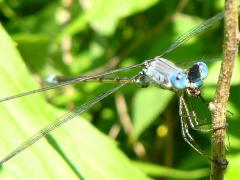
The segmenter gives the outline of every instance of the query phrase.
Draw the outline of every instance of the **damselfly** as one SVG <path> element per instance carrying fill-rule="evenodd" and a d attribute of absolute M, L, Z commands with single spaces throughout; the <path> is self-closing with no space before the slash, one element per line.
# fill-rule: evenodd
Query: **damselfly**
<path fill-rule="evenodd" d="M 194 96 L 203 99 L 200 93 L 200 88 L 203 84 L 203 80 L 207 77 L 208 69 L 205 63 L 200 61 L 196 63 L 191 67 L 187 69 L 182 69 L 166 59 L 162 58 L 163 56 L 172 51 L 183 43 L 199 33 L 207 29 L 207 28 L 223 18 L 223 13 L 219 13 L 205 22 L 182 36 L 164 52 L 160 55 L 152 59 L 146 60 L 142 63 L 127 67 L 105 72 L 90 76 L 80 76 L 76 78 L 66 80 L 62 80 L 61 77 L 56 76 L 52 76 L 47 80 L 55 84 L 51 86 L 3 98 L 0 101 L 1 102 L 44 91 L 72 84 L 94 80 L 107 81 L 116 81 L 120 84 L 114 88 L 99 95 L 79 107 L 57 119 L 39 131 L 7 155 L 1 159 L 0 164 L 1 165 L 8 161 L 19 153 L 23 151 L 51 132 L 65 123 L 79 115 L 97 103 L 129 83 L 134 83 L 144 87 L 146 87 L 153 84 L 158 87 L 176 92 L 179 97 L 179 111 L 182 133 L 184 140 L 194 148 L 199 153 L 209 160 L 211 159 L 198 145 L 188 131 L 189 126 L 197 130 L 207 130 L 199 127 L 198 120 L 193 108 L 190 105 L 190 110 L 184 98 L 184 94 L 190 97 Z M 142 68 L 139 73 L 129 78 L 112 78 L 108 76 L 118 73 L 125 72 L 137 68 Z"/>

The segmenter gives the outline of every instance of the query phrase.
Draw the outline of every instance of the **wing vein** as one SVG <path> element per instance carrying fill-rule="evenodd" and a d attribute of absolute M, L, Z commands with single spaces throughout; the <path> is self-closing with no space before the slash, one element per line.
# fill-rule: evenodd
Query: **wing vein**
<path fill-rule="evenodd" d="M 136 68 L 144 65 L 144 63 L 140 63 L 142 64 L 138 64 L 127 67 L 114 70 L 109 71 L 102 73 L 101 73 L 91 76 L 77 77 L 79 78 L 69 80 L 69 81 L 62 82 L 58 84 L 47 87 L 42 88 L 33 90 L 11 96 L 0 99 L 0 102 L 6 101 L 29 95 L 53 89 L 60 87 L 69 85 L 92 79 L 94 79 L 105 76 L 107 75 L 116 73 L 126 71 L 131 69 L 135 69 Z"/>
<path fill-rule="evenodd" d="M 97 103 L 113 93 L 127 84 L 127 83 L 135 78 L 140 75 L 135 75 L 135 76 L 131 78 L 127 81 L 119 85 L 112 89 L 100 94 L 86 103 L 82 105 L 78 108 L 74 109 L 74 110 L 67 113 L 57 119 L 48 125 L 44 128 L 39 131 L 27 140 L 24 142 L 14 150 L 3 158 L 0 162 L 0 165 L 4 164 L 6 162 L 18 154 L 23 151 L 48 134 L 54 130 L 61 126 L 65 123 L 79 115 L 84 112 Z"/>

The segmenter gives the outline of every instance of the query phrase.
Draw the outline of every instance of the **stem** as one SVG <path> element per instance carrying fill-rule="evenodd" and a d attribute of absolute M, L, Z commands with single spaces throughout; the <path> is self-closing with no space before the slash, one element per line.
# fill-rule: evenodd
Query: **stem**
<path fill-rule="evenodd" d="M 211 106 L 211 110 L 213 114 L 213 123 L 212 146 L 212 158 L 214 162 L 212 162 L 211 171 L 211 180 L 220 180 L 224 178 L 224 171 L 227 166 L 227 161 L 225 155 L 225 144 L 224 144 L 226 124 L 226 107 L 229 96 L 230 84 L 233 70 L 234 66 L 234 62 L 236 58 L 238 49 L 238 9 L 237 0 L 225 0 L 225 11 L 224 34 L 223 57 L 222 65 L 221 63 L 221 69 L 218 80 L 216 93 L 215 98 Z"/>

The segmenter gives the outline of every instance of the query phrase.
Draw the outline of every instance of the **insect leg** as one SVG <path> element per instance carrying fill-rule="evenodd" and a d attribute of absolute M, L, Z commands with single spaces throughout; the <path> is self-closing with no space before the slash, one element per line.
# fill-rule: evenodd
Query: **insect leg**
<path fill-rule="evenodd" d="M 211 122 L 209 122 L 199 123 L 197 116 L 195 112 L 195 110 L 191 97 L 189 99 L 191 110 L 189 111 L 187 107 L 187 105 L 183 97 L 182 101 L 184 102 L 182 102 L 185 110 L 186 110 L 186 114 L 188 117 L 188 122 L 190 126 L 192 129 L 204 132 L 208 132 L 212 131 Z"/>
<path fill-rule="evenodd" d="M 189 120 L 185 119 L 190 117 L 185 115 L 186 111 L 186 110 L 183 104 L 184 104 L 183 96 L 180 96 L 179 99 L 179 111 L 181 127 L 181 130 L 183 138 L 191 147 L 206 159 L 210 161 L 212 161 L 211 157 L 204 151 L 203 151 L 195 141 L 194 139 L 189 132 L 188 127 L 187 121 Z"/>

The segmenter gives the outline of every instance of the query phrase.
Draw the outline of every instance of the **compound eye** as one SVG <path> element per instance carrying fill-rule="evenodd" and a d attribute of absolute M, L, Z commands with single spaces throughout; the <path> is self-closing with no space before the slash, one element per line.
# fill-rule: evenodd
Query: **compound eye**
<path fill-rule="evenodd" d="M 179 90 L 185 89 L 187 86 L 187 77 L 185 73 L 181 71 L 179 72 L 177 72 L 173 74 L 170 80 L 172 85 L 174 89 Z"/>
<path fill-rule="evenodd" d="M 202 80 L 206 78 L 208 74 L 208 69 L 207 65 L 203 62 L 198 62 L 196 63 L 199 67 L 200 79 Z"/>
<path fill-rule="evenodd" d="M 177 74 L 176 80 L 178 81 L 179 80 L 183 79 L 183 77 L 181 73 Z"/>

